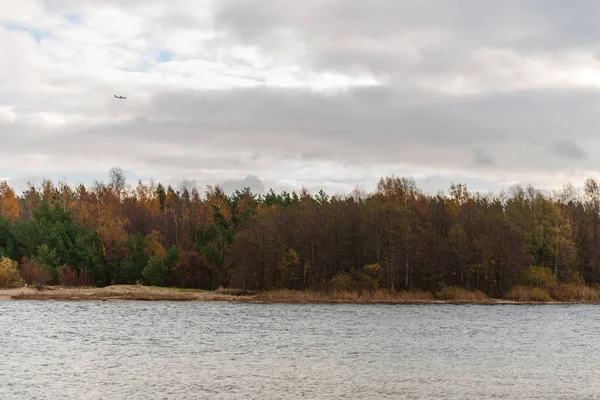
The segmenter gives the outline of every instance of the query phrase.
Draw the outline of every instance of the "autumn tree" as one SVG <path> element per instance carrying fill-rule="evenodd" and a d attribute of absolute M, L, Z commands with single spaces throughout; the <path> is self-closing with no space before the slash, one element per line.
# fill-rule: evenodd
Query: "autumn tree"
<path fill-rule="evenodd" d="M 0 216 L 3 219 L 13 223 L 17 221 L 20 217 L 20 208 L 18 199 L 13 190 L 6 181 L 0 181 Z"/>
<path fill-rule="evenodd" d="M 18 272 L 18 266 L 17 262 L 10 259 L 6 257 L 0 257 L 0 288 L 7 288 L 22 287 L 24 283 L 21 277 Z"/>

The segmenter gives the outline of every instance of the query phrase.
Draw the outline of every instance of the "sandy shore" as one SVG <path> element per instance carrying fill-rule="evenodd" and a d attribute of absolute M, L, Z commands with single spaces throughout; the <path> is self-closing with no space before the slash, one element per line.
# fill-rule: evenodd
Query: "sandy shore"
<path fill-rule="evenodd" d="M 355 298 L 321 295 L 304 292 L 295 292 L 291 295 L 281 295 L 277 292 L 269 292 L 246 295 L 239 295 L 232 291 L 225 290 L 219 291 L 209 291 L 186 289 L 152 287 L 137 285 L 116 285 L 103 288 L 72 288 L 53 286 L 40 290 L 29 287 L 10 289 L 0 289 L 0 300 L 52 300 L 75 301 L 198 301 L 206 302 L 213 301 L 263 303 L 298 303 L 361 304 L 499 304 L 574 304 L 562 302 L 523 302 L 500 299 L 470 300 L 447 300 L 396 298 L 371 298 L 365 297 Z"/>
<path fill-rule="evenodd" d="M 92 301 L 121 301 L 128 300 L 151 301 L 236 301 L 236 299 L 244 296 L 237 296 L 210 291 L 192 290 L 168 288 L 161 288 L 133 285 L 118 285 L 101 288 L 72 288 L 52 286 L 40 290 L 28 287 L 12 289 L 0 289 L 0 300 L 51 300 Z"/>

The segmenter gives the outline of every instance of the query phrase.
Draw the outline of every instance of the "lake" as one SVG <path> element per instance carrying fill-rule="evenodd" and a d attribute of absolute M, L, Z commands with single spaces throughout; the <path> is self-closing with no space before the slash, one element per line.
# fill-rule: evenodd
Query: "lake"
<path fill-rule="evenodd" d="M 600 307 L 584 305 L 490 305 L 309 305 L 213 303 L 0 301 L 0 399 L 323 399 L 458 399 L 479 398 L 542 399 L 575 399 L 600 398 Z"/>

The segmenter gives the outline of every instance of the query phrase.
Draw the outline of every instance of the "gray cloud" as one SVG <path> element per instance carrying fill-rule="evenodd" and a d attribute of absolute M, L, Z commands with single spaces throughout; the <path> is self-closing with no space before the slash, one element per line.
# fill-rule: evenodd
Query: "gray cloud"
<path fill-rule="evenodd" d="M 277 162 L 332 162 L 367 167 L 374 164 L 404 164 L 432 169 L 454 168 L 469 171 L 473 162 L 499 174 L 525 170 L 556 171 L 570 167 L 570 160 L 584 158 L 582 147 L 592 146 L 599 117 L 594 112 L 595 103 L 600 99 L 598 93 L 586 91 L 544 91 L 521 94 L 451 98 L 399 87 L 357 89 L 335 96 L 323 96 L 291 89 L 262 88 L 207 92 L 173 91 L 158 93 L 146 103 L 132 103 L 123 122 L 100 123 L 91 127 L 75 126 L 62 130 L 60 134 L 27 137 L 27 128 L 16 124 L 0 127 L 0 138 L 5 139 L 0 154 L 31 153 L 68 157 L 78 153 L 90 159 L 102 160 L 110 157 L 131 164 L 141 161 L 149 165 L 166 166 L 187 174 L 191 171 L 212 170 L 232 171 L 277 169 Z M 572 139 L 551 143 L 550 152 L 562 156 L 559 160 L 548 158 L 547 136 L 563 136 L 564 127 L 574 127 Z"/>
<path fill-rule="evenodd" d="M 500 187 L 504 181 L 524 180 L 546 185 L 558 176 L 581 176 L 597 168 L 587 155 L 599 150 L 594 129 L 600 122 L 598 80 L 598 25 L 594 17 L 600 10 L 598 1 L 582 0 L 576 6 L 560 0 L 528 0 L 517 2 L 483 2 L 479 0 L 323 0 L 308 2 L 280 0 L 221 0 L 200 8 L 185 0 L 166 3 L 110 0 L 109 5 L 123 12 L 94 19 L 106 35 L 85 40 L 85 35 L 69 33 L 62 48 L 52 41 L 38 43 L 24 33 L 0 50 L 0 55 L 15 61 L 15 66 L 0 75 L 0 155 L 16 170 L 46 166 L 66 172 L 81 169 L 90 174 L 106 166 L 119 164 L 142 175 L 176 181 L 185 176 L 202 184 L 222 182 L 232 188 L 250 182 L 257 191 L 264 185 L 279 187 L 320 186 L 336 190 L 374 182 L 380 175 L 397 174 L 433 175 L 419 180 L 432 187 L 463 178 L 479 186 Z M 372 73 L 379 85 L 326 91 L 310 90 L 308 82 L 321 73 L 346 74 L 348 79 Z M 39 0 L 51 17 L 79 13 L 84 26 L 98 9 L 96 1 Z M 122 37 L 108 24 L 113 16 L 137 20 Z M 161 49 L 173 53 L 174 63 L 152 64 L 152 60 Z M 112 93 L 119 91 L 129 96 L 126 102 L 114 102 Z M 132 65 L 143 65 L 138 71 L 127 70 Z M 6 162 L 0 168 L 13 175 Z"/>
<path fill-rule="evenodd" d="M 265 194 L 266 190 L 264 182 L 257 177 L 252 175 L 250 175 L 240 180 L 230 180 L 218 183 L 224 192 L 229 194 L 233 193 L 237 190 L 242 190 L 249 187 L 253 194 Z"/>
<path fill-rule="evenodd" d="M 533 50 L 558 50 L 584 46 L 598 50 L 597 39 L 600 29 L 594 17 L 600 10 L 600 4 L 592 0 L 579 1 L 576 6 L 560 0 L 532 0 L 516 2 L 484 2 L 477 0 L 451 0 L 445 1 L 423 0 L 388 0 L 360 1 L 322 0 L 318 2 L 286 2 L 282 8 L 280 0 L 226 0 L 218 3 L 216 25 L 234 40 L 264 47 L 284 47 L 288 37 L 281 32 L 290 31 L 310 48 L 306 59 L 320 68 L 350 69 L 359 66 L 365 67 L 378 74 L 433 71 L 469 71 L 464 56 L 474 49 L 486 46 L 529 52 Z"/>
<path fill-rule="evenodd" d="M 579 160 L 587 158 L 587 154 L 585 150 L 575 142 L 570 139 L 560 139 L 562 140 L 555 141 L 552 147 L 553 152 L 559 156 L 569 159 L 574 160 Z"/>
<path fill-rule="evenodd" d="M 491 157 L 485 152 L 479 149 L 475 151 L 474 160 L 474 162 L 476 166 L 491 166 L 495 165 L 495 163 Z"/>

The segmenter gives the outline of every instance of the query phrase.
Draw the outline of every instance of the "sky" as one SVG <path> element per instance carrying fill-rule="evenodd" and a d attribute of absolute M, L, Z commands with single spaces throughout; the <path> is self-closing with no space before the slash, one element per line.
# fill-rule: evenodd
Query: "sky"
<path fill-rule="evenodd" d="M 587 177 L 599 177 L 600 125 L 600 2 L 552 0 L 491 1 L 469 0 L 113 0 L 0 0 L 0 179 L 6 179 L 18 190 L 45 177 L 73 184 L 107 180 L 110 167 L 122 167 L 129 182 L 156 180 L 175 185 L 186 179 L 200 188 L 220 183 L 227 191 L 248 186 L 257 192 L 306 189 L 346 194 L 357 187 L 371 191 L 381 176 L 410 176 L 425 191 L 447 190 L 452 183 L 462 182 L 472 191 L 498 191 L 516 184 L 530 184 L 547 191 L 570 183 L 580 186 Z"/>

